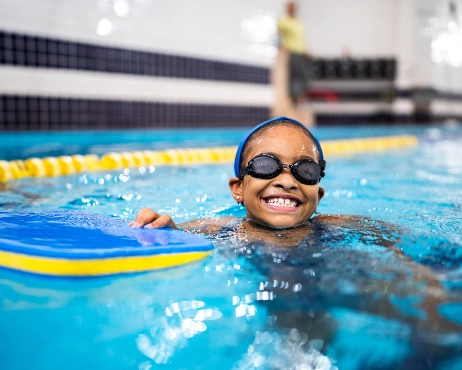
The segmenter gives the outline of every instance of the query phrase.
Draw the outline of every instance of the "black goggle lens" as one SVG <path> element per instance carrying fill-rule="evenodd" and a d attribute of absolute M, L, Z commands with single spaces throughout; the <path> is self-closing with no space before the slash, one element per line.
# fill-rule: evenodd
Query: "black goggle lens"
<path fill-rule="evenodd" d="M 261 154 L 249 161 L 248 165 L 240 175 L 241 180 L 247 173 L 253 177 L 264 179 L 270 179 L 279 175 L 282 171 L 284 167 L 290 168 L 293 175 L 298 181 L 304 184 L 311 185 L 318 183 L 324 175 L 321 167 L 313 161 L 306 159 L 301 160 L 291 165 L 282 164 L 277 158 L 269 154 Z"/>
<path fill-rule="evenodd" d="M 269 176 L 268 178 L 275 177 L 281 172 L 282 168 L 281 164 L 273 158 L 268 156 L 258 156 L 249 162 L 248 170 L 249 168 L 249 174 L 254 174 L 262 176 Z M 261 178 L 267 178 L 263 177 Z"/>
<path fill-rule="evenodd" d="M 321 168 L 316 164 L 310 161 L 304 160 L 303 160 L 294 164 L 292 168 L 292 172 L 296 172 L 300 178 L 310 180 L 317 180 L 321 178 Z"/>

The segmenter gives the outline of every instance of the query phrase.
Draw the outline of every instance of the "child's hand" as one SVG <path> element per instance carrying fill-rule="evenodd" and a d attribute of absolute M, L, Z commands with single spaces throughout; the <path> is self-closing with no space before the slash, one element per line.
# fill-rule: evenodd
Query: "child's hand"
<path fill-rule="evenodd" d="M 128 226 L 135 228 L 143 228 L 141 227 L 150 228 L 155 228 L 170 227 L 174 229 L 179 229 L 168 214 L 161 215 L 155 212 L 149 208 L 143 208 L 139 210 L 139 211 L 134 221 L 128 223 Z"/>

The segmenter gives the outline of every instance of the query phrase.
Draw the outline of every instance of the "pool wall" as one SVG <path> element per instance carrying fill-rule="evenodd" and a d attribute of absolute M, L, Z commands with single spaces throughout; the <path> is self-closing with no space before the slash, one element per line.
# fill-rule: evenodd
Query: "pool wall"
<path fill-rule="evenodd" d="M 269 3 L 256 0 L 241 2 L 236 6 L 205 0 L 197 4 L 182 0 L 154 4 L 146 0 L 134 2 L 124 0 L 109 2 L 82 1 L 78 3 L 22 0 L 1 2 L 0 7 L 0 125 L 1 131 L 84 129 L 221 126 L 247 126 L 268 118 L 274 97 L 269 80 L 275 52 L 275 20 L 283 11 L 285 1 L 280 0 Z M 300 8 L 300 17 L 307 26 L 307 38 L 314 54 L 322 66 L 322 78 L 313 82 L 313 89 L 333 91 L 340 99 L 334 103 L 314 94 L 312 104 L 319 125 L 329 124 L 426 121 L 461 117 L 462 72 L 453 66 L 433 61 L 429 51 L 433 37 L 422 35 L 421 29 L 430 27 L 435 37 L 446 28 L 432 25 L 431 19 L 421 14 L 434 14 L 444 24 L 447 4 L 443 1 L 376 2 L 352 0 L 343 2 L 326 1 L 321 4 L 303 4 Z M 354 75 L 348 78 L 336 72 L 343 52 L 349 52 L 352 60 L 367 66 L 358 81 Z M 385 80 L 373 72 L 374 66 L 388 60 L 397 62 L 396 74 Z M 344 17 L 350 14 L 364 14 L 360 17 Z"/>

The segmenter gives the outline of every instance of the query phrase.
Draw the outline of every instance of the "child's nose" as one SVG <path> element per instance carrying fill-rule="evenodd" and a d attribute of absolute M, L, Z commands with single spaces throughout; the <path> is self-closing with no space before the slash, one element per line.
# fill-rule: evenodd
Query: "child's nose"
<path fill-rule="evenodd" d="M 295 189 L 299 186 L 297 181 L 293 176 L 290 169 L 288 168 L 284 168 L 282 172 L 274 179 L 273 184 L 274 185 L 288 190 L 289 189 Z"/>

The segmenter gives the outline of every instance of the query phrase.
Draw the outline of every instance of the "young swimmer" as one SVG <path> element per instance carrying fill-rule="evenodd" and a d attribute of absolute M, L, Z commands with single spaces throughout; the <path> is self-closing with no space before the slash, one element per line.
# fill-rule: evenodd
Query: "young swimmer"
<path fill-rule="evenodd" d="M 278 117 L 257 125 L 243 138 L 237 150 L 234 165 L 235 176 L 229 180 L 229 187 L 234 199 L 245 207 L 246 218 L 226 217 L 211 219 L 199 219 L 179 225 L 181 229 L 195 233 L 216 234 L 225 229 L 230 230 L 245 241 L 264 240 L 270 242 L 274 241 L 281 246 L 296 245 L 314 229 L 326 224 L 348 227 L 357 226 L 363 219 L 357 216 L 331 215 L 320 215 L 312 217 L 325 191 L 319 184 L 323 176 L 326 165 L 320 143 L 302 123 L 286 117 Z M 141 208 L 134 221 L 128 224 L 133 228 L 157 228 L 166 227 L 179 228 L 168 214 L 161 215 L 148 208 Z M 385 239 L 381 244 L 386 243 Z"/>
<path fill-rule="evenodd" d="M 307 223 L 316 210 L 317 205 L 325 192 L 319 185 L 325 166 L 321 146 L 304 125 L 295 120 L 284 117 L 279 117 L 260 124 L 250 131 L 241 142 L 237 150 L 234 167 L 235 175 L 228 183 L 232 194 L 237 203 L 243 204 L 246 210 L 246 218 L 244 222 L 255 227 L 274 229 L 285 229 L 298 227 Z M 160 215 L 148 208 L 143 208 L 139 212 L 134 221 L 129 224 L 132 228 L 147 227 L 155 228 L 169 226 L 173 228 L 178 228 L 168 214 Z M 180 226 L 187 230 L 191 227 L 197 226 L 197 223 L 204 224 L 204 220 L 198 220 Z M 218 226 L 227 224 L 231 219 L 225 218 L 218 221 Z"/>
<path fill-rule="evenodd" d="M 273 285 L 264 289 L 274 292 L 275 300 L 259 301 L 268 310 L 269 326 L 306 333 L 309 338 L 321 339 L 327 348 L 336 344 L 337 321 L 330 315 L 340 306 L 381 317 L 397 317 L 411 327 L 413 337 L 424 336 L 428 333 L 455 333 L 461 328 L 444 317 L 438 311 L 439 306 L 446 301 L 446 294 L 437 277 L 428 267 L 419 264 L 406 257 L 397 246 L 402 232 L 395 226 L 365 217 L 342 215 L 314 215 L 325 191 L 320 185 L 326 165 L 320 143 L 304 125 L 290 118 L 278 117 L 256 126 L 241 141 L 236 154 L 234 166 L 235 177 L 230 179 L 229 186 L 233 198 L 245 207 L 246 217 L 224 217 L 194 220 L 177 226 L 168 214 L 161 215 L 148 208 L 142 208 L 130 224 L 132 228 L 157 228 L 169 226 L 194 233 L 207 234 L 216 240 L 234 238 L 231 248 L 223 248 L 222 252 L 231 256 L 240 255 L 250 259 L 257 269 L 266 276 L 268 282 L 286 282 L 288 286 Z M 412 309 L 420 309 L 427 318 L 416 323 L 414 317 L 406 318 L 393 302 L 394 297 L 416 295 L 422 298 Z M 413 347 L 419 359 L 427 360 L 424 354 L 442 352 L 441 359 L 445 354 L 440 345 L 418 339 Z M 383 260 L 368 250 L 349 248 L 355 244 L 387 247 L 390 252 Z M 382 356 L 372 360 L 367 348 L 362 353 L 359 349 L 355 356 L 364 356 L 366 362 L 372 364 L 369 368 L 381 368 Z M 303 284 L 303 290 L 296 294 L 286 287 Z M 140 242 L 149 243 L 149 233 L 140 233 Z M 379 281 L 375 276 L 382 274 L 387 277 Z M 346 281 L 348 289 L 341 288 Z M 387 264 L 389 255 L 393 263 Z"/>

